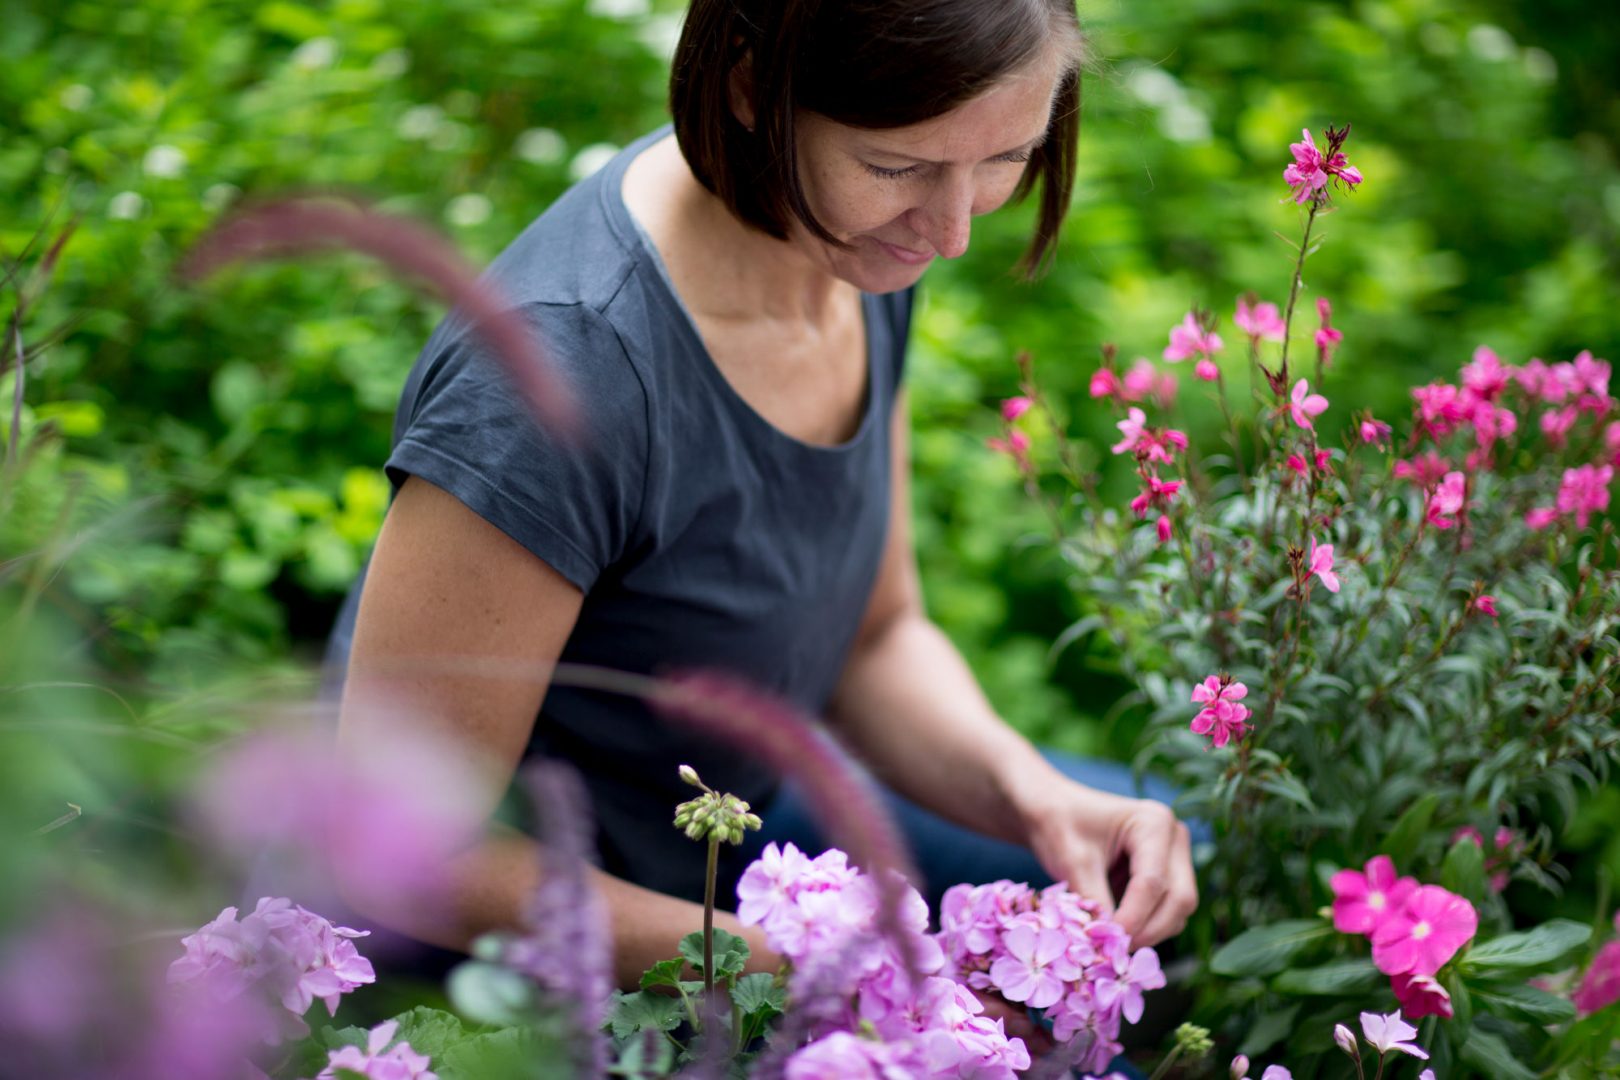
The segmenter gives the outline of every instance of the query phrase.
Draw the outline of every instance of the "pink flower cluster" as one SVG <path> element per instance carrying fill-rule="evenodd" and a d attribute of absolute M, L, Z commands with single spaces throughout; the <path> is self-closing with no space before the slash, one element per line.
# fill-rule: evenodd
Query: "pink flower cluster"
<path fill-rule="evenodd" d="M 1205 706 L 1191 722 L 1190 728 L 1194 733 L 1211 737 L 1211 748 L 1224 748 L 1230 741 L 1241 738 L 1250 729 L 1247 723 L 1252 711 L 1240 703 L 1247 695 L 1248 687 L 1226 675 L 1210 675 L 1192 691 L 1191 702 Z"/>
<path fill-rule="evenodd" d="M 1335 896 L 1332 907 L 1335 928 L 1344 933 L 1363 934 L 1371 939 L 1373 961 L 1380 971 L 1390 976 L 1395 996 L 1413 1019 L 1435 1014 L 1447 1018 L 1454 1015 L 1450 995 L 1434 976 L 1475 936 L 1479 915 L 1468 901 L 1438 886 L 1421 884 L 1411 877 L 1398 877 L 1391 858 L 1380 854 L 1367 862 L 1363 871 L 1345 869 L 1336 873 L 1329 882 Z"/>
<path fill-rule="evenodd" d="M 738 884 L 739 917 L 745 924 L 762 926 L 769 944 L 793 964 L 788 993 L 825 993 L 828 985 L 836 986 L 838 1000 L 814 1041 L 794 1053 L 787 1063 L 787 1075 L 797 1080 L 855 1076 L 937 1078 L 1008 1078 L 1031 1065 L 1023 1040 L 1007 1037 L 1002 1020 L 985 1018 L 981 1004 L 966 986 L 942 974 L 947 960 L 939 942 L 927 932 L 928 908 L 917 891 L 905 885 L 899 918 L 920 980 L 914 983 L 894 943 L 886 940 L 874 948 L 863 945 L 876 936 L 880 899 L 877 880 L 849 865 L 846 854 L 835 849 L 811 859 L 792 844 L 772 844 L 748 867 Z M 852 1038 L 851 1031 L 870 1029 L 883 1043 Z"/>
<path fill-rule="evenodd" d="M 1579 1012 L 1586 1015 L 1620 1002 L 1620 938 L 1608 942 L 1600 948 L 1571 999 Z M 1620 933 L 1620 911 L 1614 917 L 1614 929 Z"/>
<path fill-rule="evenodd" d="M 346 1046 L 330 1052 L 328 1064 L 315 1080 L 337 1080 L 339 1069 L 344 1070 L 344 1077 L 362 1077 L 368 1080 L 437 1080 L 437 1074 L 429 1070 L 430 1058 L 415 1052 L 406 1041 L 393 1042 L 399 1022 L 391 1020 L 380 1024 L 368 1032 L 366 1048 Z"/>
<path fill-rule="evenodd" d="M 979 886 L 959 885 L 947 891 L 941 903 L 939 939 L 953 975 L 974 989 L 995 991 L 1008 1000 L 1045 1011 L 1057 1041 L 1086 1038 L 1076 1068 L 1088 1072 L 1099 1072 L 1120 1052 L 1118 1037 L 1122 1022 L 1137 1023 L 1143 1014 L 1143 993 L 1166 985 L 1156 952 L 1149 947 L 1131 951 L 1129 937 L 1118 924 L 1099 916 L 1097 907 L 1060 884 L 1037 891 L 1024 884 L 1003 880 Z"/>
<path fill-rule="evenodd" d="M 1111 367 L 1099 367 L 1090 380 L 1089 393 L 1092 398 L 1108 398 L 1128 403 L 1139 403 L 1151 399 L 1159 408 L 1169 408 L 1176 400 L 1178 385 L 1174 374 L 1158 371 L 1148 359 L 1139 356 L 1122 376 Z"/>
<path fill-rule="evenodd" d="M 254 911 L 237 922 L 237 907 L 226 907 L 216 919 L 181 940 L 186 954 L 169 965 L 168 984 L 218 1000 L 229 1000 L 254 992 L 279 1001 L 288 1013 L 277 1032 L 266 1032 L 266 1042 L 303 1037 L 310 1030 L 301 1018 L 317 998 L 324 1002 L 330 1015 L 335 1013 L 340 996 L 376 979 L 372 964 L 359 954 L 352 940 L 368 933 L 338 926 L 284 898 L 260 898 Z"/>
<path fill-rule="evenodd" d="M 1329 128 L 1328 133 L 1329 146 L 1325 153 L 1317 147 L 1310 131 L 1306 129 L 1302 131 L 1302 142 L 1289 145 L 1295 160 L 1284 170 L 1284 179 L 1295 192 L 1294 199 L 1297 204 L 1303 204 L 1310 200 L 1325 198 L 1324 189 L 1331 178 L 1351 190 L 1364 181 L 1358 169 L 1349 165 L 1345 156 L 1339 149 L 1348 133 L 1348 128 L 1339 131 Z"/>

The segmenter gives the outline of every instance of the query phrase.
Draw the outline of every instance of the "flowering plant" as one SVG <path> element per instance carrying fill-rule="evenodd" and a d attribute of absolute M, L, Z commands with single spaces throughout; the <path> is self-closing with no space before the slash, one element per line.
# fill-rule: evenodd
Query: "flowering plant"
<path fill-rule="evenodd" d="M 1481 345 L 1452 381 L 1413 388 L 1409 419 L 1333 416 L 1333 363 L 1345 341 L 1326 298 L 1317 299 L 1318 327 L 1302 335 L 1295 324 L 1316 224 L 1333 209 L 1332 193 L 1364 182 L 1344 154 L 1349 129 L 1329 129 L 1323 151 L 1307 132 L 1284 176 L 1304 221 L 1284 304 L 1241 297 L 1233 318 L 1246 358 L 1226 361 L 1215 315 L 1198 310 L 1170 331 L 1167 363 L 1193 358 L 1225 420 L 1225 446 L 1195 446 L 1175 421 L 1174 372 L 1142 359 L 1122 371 L 1109 345 L 1089 395 L 1120 415 L 1115 455 L 1131 463 L 1141 490 L 1126 508 L 1107 504 L 1079 461 L 1025 357 L 1021 393 L 1057 441 L 1052 453 L 1076 497 L 1052 500 L 1040 441 L 1026 438 L 1014 460 L 1028 490 L 1044 501 L 1087 611 L 1061 644 L 1086 641 L 1117 658 L 1150 714 L 1138 765 L 1168 768 L 1184 791 L 1180 811 L 1213 824 L 1217 840 L 1202 862 L 1206 898 L 1193 937 L 1213 953 L 1197 973 L 1210 1025 L 1254 1054 L 1286 1042 L 1290 1058 L 1312 1062 L 1330 1050 L 1322 1033 L 1349 1001 L 1401 1005 L 1423 1028 L 1440 1076 L 1532 1076 L 1518 1061 L 1556 1055 L 1576 1011 L 1569 1001 L 1527 984 L 1528 976 L 1566 966 L 1587 946 L 1589 928 L 1558 919 L 1515 935 L 1502 891 L 1509 879 L 1557 886 L 1553 847 L 1584 786 L 1600 784 L 1620 752 L 1620 586 L 1607 512 L 1620 454 L 1620 421 L 1607 362 L 1586 351 L 1566 362 L 1508 361 Z M 1609 1045 L 1594 1035 L 1570 1052 L 1595 1070 Z M 1001 445 L 1022 433 L 1004 414 Z"/>

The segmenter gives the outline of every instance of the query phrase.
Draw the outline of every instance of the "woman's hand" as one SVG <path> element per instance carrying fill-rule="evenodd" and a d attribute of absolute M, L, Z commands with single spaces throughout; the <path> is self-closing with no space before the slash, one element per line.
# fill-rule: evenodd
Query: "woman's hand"
<path fill-rule="evenodd" d="M 1036 782 L 1020 784 L 1015 804 L 1024 826 L 1027 844 L 1047 871 L 1085 897 L 1095 901 L 1129 932 L 1136 947 L 1152 945 L 1178 934 L 1199 903 L 1192 863 L 1189 831 L 1164 804 L 1152 800 L 1127 798 L 1087 788 L 1054 772 Z M 1113 882 L 1124 880 L 1124 890 L 1116 906 Z"/>

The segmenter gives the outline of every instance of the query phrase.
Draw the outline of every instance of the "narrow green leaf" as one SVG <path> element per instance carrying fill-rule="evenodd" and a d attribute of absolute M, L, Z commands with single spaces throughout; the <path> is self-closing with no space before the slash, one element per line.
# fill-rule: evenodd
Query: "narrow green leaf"
<path fill-rule="evenodd" d="M 1432 792 L 1423 796 L 1405 811 L 1391 828 L 1380 847 L 1381 852 L 1390 856 L 1398 867 L 1410 862 L 1421 839 L 1426 833 L 1439 805 L 1440 795 Z"/>
<path fill-rule="evenodd" d="M 1473 986 L 1472 991 L 1476 1006 L 1490 1013 L 1508 1019 L 1524 1019 L 1540 1025 L 1558 1024 L 1574 1019 L 1575 1006 L 1566 998 L 1555 995 L 1526 984 Z"/>
<path fill-rule="evenodd" d="M 1476 906 L 1482 902 L 1485 889 L 1484 858 L 1480 844 L 1468 837 L 1463 837 L 1453 844 L 1446 856 L 1441 870 L 1441 883 L 1444 888 L 1467 899 Z"/>
<path fill-rule="evenodd" d="M 1210 968 L 1216 974 L 1230 977 L 1269 976 L 1283 971 L 1294 959 L 1315 943 L 1333 935 L 1333 927 L 1319 919 L 1287 920 L 1244 932 L 1216 952 L 1210 961 Z"/>
<path fill-rule="evenodd" d="M 1496 1080 L 1536 1080 L 1537 1074 L 1516 1059 L 1505 1042 L 1499 1036 L 1475 1027 L 1462 1041 L 1459 1054 L 1462 1060 L 1476 1069 L 1480 1075 Z"/>

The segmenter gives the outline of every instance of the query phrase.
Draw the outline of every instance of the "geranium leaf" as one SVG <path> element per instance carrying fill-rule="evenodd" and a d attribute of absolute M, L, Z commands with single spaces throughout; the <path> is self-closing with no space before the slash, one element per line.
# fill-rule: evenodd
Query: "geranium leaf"
<path fill-rule="evenodd" d="M 685 960 L 678 958 L 658 961 L 644 973 L 640 981 L 640 989 L 647 990 L 660 986 L 677 987 L 681 981 L 680 976 L 685 967 Z"/>
<path fill-rule="evenodd" d="M 680 998 L 642 991 L 628 994 L 617 992 L 613 1000 L 607 1023 L 615 1038 L 625 1038 L 640 1030 L 672 1031 L 679 1026 L 685 1016 Z"/>
<path fill-rule="evenodd" d="M 741 973 L 751 952 L 745 939 L 717 928 L 713 932 L 714 975 L 716 979 L 722 979 Z M 703 935 L 700 930 L 685 935 L 680 944 L 680 953 L 685 960 L 701 973 L 703 969 Z"/>

